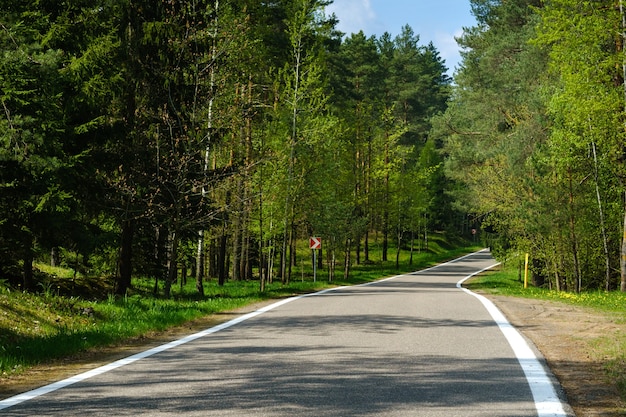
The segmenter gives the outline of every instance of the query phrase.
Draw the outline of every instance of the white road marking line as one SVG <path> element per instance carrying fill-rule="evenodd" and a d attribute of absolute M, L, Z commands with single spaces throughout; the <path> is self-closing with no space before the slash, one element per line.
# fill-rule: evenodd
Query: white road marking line
<path fill-rule="evenodd" d="M 462 287 L 462 283 L 476 275 L 500 265 L 497 263 L 472 274 L 459 281 L 456 285 L 458 288 L 480 300 L 499 327 L 513 350 L 522 368 L 527 380 L 532 393 L 538 415 L 538 417 L 567 417 L 569 414 L 565 411 L 562 403 L 557 394 L 554 385 L 541 363 L 520 333 L 511 325 L 500 310 L 488 299 L 467 289 Z"/>
<path fill-rule="evenodd" d="M 159 353 L 190 342 L 200 338 L 223 330 L 274 309 L 283 305 L 301 298 L 324 294 L 328 292 L 341 289 L 346 287 L 337 287 L 324 290 L 314 293 L 291 297 L 282 300 L 231 320 L 205 330 L 151 349 L 77 375 L 0 401 L 0 410 L 5 409 L 35 398 L 55 391 L 86 380 Z"/>
<path fill-rule="evenodd" d="M 55 391 L 110 371 L 156 354 L 190 342 L 207 335 L 215 333 L 228 328 L 278 307 L 290 302 L 301 298 L 306 295 L 287 298 L 250 313 L 241 316 L 221 324 L 191 335 L 131 356 L 74 376 L 0 401 L 0 410 L 5 409 L 35 398 Z M 329 291 L 325 290 L 315 294 L 319 294 Z"/>

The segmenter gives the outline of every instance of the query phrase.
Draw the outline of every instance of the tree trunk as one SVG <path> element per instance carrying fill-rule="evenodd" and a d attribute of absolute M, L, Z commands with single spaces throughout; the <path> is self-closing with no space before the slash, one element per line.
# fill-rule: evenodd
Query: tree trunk
<path fill-rule="evenodd" d="M 288 235 L 286 231 L 285 231 L 283 235 L 282 248 L 281 247 L 280 258 L 280 277 L 281 281 L 284 285 L 285 282 L 286 274 L 286 269 L 287 247 L 287 237 Z"/>
<path fill-rule="evenodd" d="M 620 289 L 622 292 L 626 292 L 626 194 L 625 192 L 624 207 L 624 222 L 623 227 L 624 235 L 622 238 L 622 249 L 620 255 L 620 273 L 621 277 L 620 284 Z M 622 85 L 624 92 L 624 110 L 626 113 L 626 48 L 622 47 Z M 620 0 L 619 5 L 619 9 L 622 20 L 622 44 L 626 39 L 626 14 L 624 11 L 624 1 Z"/>
<path fill-rule="evenodd" d="M 248 79 L 247 92 L 247 110 L 245 113 L 245 150 L 243 200 L 242 206 L 243 210 L 242 221 L 242 243 L 240 259 L 241 267 L 241 276 L 246 280 L 253 279 L 250 255 L 250 224 L 252 208 L 252 200 L 249 196 L 252 185 L 252 181 L 251 177 L 253 166 L 253 117 L 255 113 L 253 99 L 253 87 L 254 87 L 251 74 Z"/>
<path fill-rule="evenodd" d="M 242 213 L 240 203 L 240 197 L 239 193 L 241 190 L 241 185 L 240 181 L 238 181 L 236 193 L 237 193 L 237 197 L 235 199 L 235 203 L 233 204 L 235 213 L 233 213 L 235 220 L 233 229 L 232 234 L 232 268 L 233 274 L 232 279 L 236 281 L 240 280 L 240 268 L 239 259 L 241 244 L 241 219 Z"/>
<path fill-rule="evenodd" d="M 23 280 L 23 290 L 30 292 L 35 290 L 35 284 L 33 274 L 33 239 L 32 234 L 28 231 L 24 231 L 25 234 L 22 261 L 23 259 L 23 268 L 22 272 Z"/>
<path fill-rule="evenodd" d="M 122 226 L 120 250 L 119 249 L 118 267 L 115 291 L 115 295 L 124 296 L 131 285 L 132 267 L 132 246 L 134 230 L 134 225 L 132 220 L 125 220 Z"/>
<path fill-rule="evenodd" d="M 581 292 L 581 275 L 579 262 L 578 245 L 577 236 L 576 232 L 574 196 L 572 180 L 572 175 L 571 170 L 568 170 L 569 184 L 569 205 L 570 213 L 569 218 L 570 234 L 572 249 L 572 253 L 574 265 L 574 270 L 576 285 L 576 292 Z"/>
<path fill-rule="evenodd" d="M 365 166 L 364 170 L 365 202 L 366 207 L 365 207 L 363 215 L 368 219 L 364 234 L 363 245 L 364 263 L 367 264 L 370 262 L 370 255 L 369 238 L 371 222 L 372 202 L 371 188 L 372 189 L 371 178 L 373 153 L 372 146 L 373 141 L 370 133 L 367 140 L 367 152 Z"/>
<path fill-rule="evenodd" d="M 50 263 L 52 267 L 55 267 L 60 265 L 60 256 L 59 252 L 58 247 L 55 246 L 51 248 L 51 252 L 50 257 L 51 261 Z"/>
<path fill-rule="evenodd" d="M 259 181 L 259 239 L 259 277 L 260 285 L 259 289 L 261 293 L 265 291 L 267 269 L 265 264 L 264 245 L 264 235 L 263 212 L 263 190 L 262 186 L 263 178 L 263 171 L 262 167 L 259 171 L 260 180 Z"/>
<path fill-rule="evenodd" d="M 163 265 L 161 261 L 165 250 L 166 242 L 166 237 L 159 226 L 155 226 L 154 231 L 153 265 L 152 271 L 151 272 L 154 276 L 153 296 L 157 296 L 159 293 L 159 281 L 161 278 L 165 278 L 163 271 Z"/>
<path fill-rule="evenodd" d="M 414 246 L 414 232 L 415 231 L 411 230 L 410 248 L 410 252 L 409 265 L 413 265 Z"/>
<path fill-rule="evenodd" d="M 198 233 L 197 245 L 196 260 L 195 281 L 196 279 L 196 289 L 200 295 L 200 296 L 204 297 L 205 293 L 203 283 L 205 271 L 205 261 L 204 238 L 204 230 L 199 230 Z"/>
<path fill-rule="evenodd" d="M 178 265 L 177 259 L 178 257 L 178 246 L 179 240 L 177 231 L 173 231 L 169 237 L 168 254 L 168 263 L 167 274 L 164 287 L 164 298 L 169 299 L 171 295 L 171 290 L 173 283 L 175 283 L 177 279 Z"/>
<path fill-rule="evenodd" d="M 603 208 L 599 185 L 599 173 L 595 141 L 592 142 L 592 146 L 594 161 L 594 168 L 595 184 L 597 203 L 598 203 L 599 217 L 603 242 L 603 246 L 605 259 L 605 290 L 610 291 L 610 279 L 611 275 L 610 260 L 609 247 L 605 223 Z"/>
<path fill-rule="evenodd" d="M 276 249 L 274 246 L 275 242 L 272 238 L 268 243 L 269 250 L 268 251 L 266 265 L 267 263 L 266 272 L 266 282 L 269 284 L 273 283 L 274 277 L 274 266 L 276 253 Z M 270 226 L 270 235 L 272 228 Z"/>
<path fill-rule="evenodd" d="M 389 175 L 390 174 L 386 173 L 384 181 L 384 197 L 383 206 L 384 204 L 383 213 L 383 222 L 382 226 L 383 230 L 382 257 L 382 261 L 388 261 L 388 251 L 389 217 L 389 212 L 388 208 L 390 195 L 389 192 Z M 388 154 L 387 144 L 385 146 L 385 165 L 386 169 L 389 162 L 387 152 Z"/>
<path fill-rule="evenodd" d="M 335 257 L 334 250 L 330 251 L 326 251 L 327 255 L 328 273 L 328 279 L 330 283 L 334 280 L 335 266 Z"/>
<path fill-rule="evenodd" d="M 336 247 L 334 237 L 330 243 L 329 241 L 329 247 L 326 251 L 328 270 L 328 277 L 330 283 L 334 280 L 335 272 L 336 261 L 335 250 Z"/>
<path fill-rule="evenodd" d="M 210 65 L 210 95 L 208 105 L 206 144 L 204 154 L 204 164 L 203 173 L 206 181 L 209 166 L 213 124 L 213 107 L 215 95 L 215 65 Z M 205 230 L 199 230 L 198 233 L 196 257 L 196 289 L 201 296 L 204 296 L 204 289 L 203 285 L 205 252 L 204 243 Z M 215 0 L 215 16 L 212 38 L 211 53 L 211 57 L 213 64 L 216 60 L 217 50 L 218 18 L 219 6 L 219 0 Z M 202 188 L 202 197 L 206 198 L 208 191 L 206 184 Z"/>
<path fill-rule="evenodd" d="M 225 284 L 227 271 L 226 265 L 227 245 L 226 225 L 224 225 L 219 241 L 218 255 L 217 258 L 218 280 L 218 285 L 222 286 Z"/>
<path fill-rule="evenodd" d="M 250 238 L 247 229 L 244 232 L 244 236 L 242 250 L 240 258 L 241 260 L 241 275 L 244 280 L 249 280 L 253 278 L 249 248 L 250 242 Z"/>
<path fill-rule="evenodd" d="M 293 203 L 292 188 L 294 172 L 295 156 L 295 149 L 297 141 L 298 127 L 298 109 L 301 63 L 302 44 L 301 43 L 302 39 L 300 38 L 295 49 L 294 64 L 294 89 L 292 97 L 292 105 L 291 136 L 289 140 L 289 148 L 290 150 L 288 163 L 287 184 L 287 190 L 285 200 L 285 207 L 284 230 L 281 271 L 281 279 L 284 285 L 289 282 L 291 274 L 291 262 L 289 262 L 288 271 L 286 263 L 290 260 L 287 253 L 288 247 L 290 247 L 292 234 L 290 229 L 293 227 Z"/>
<path fill-rule="evenodd" d="M 346 242 L 345 252 L 344 269 L 344 279 L 348 279 L 350 274 L 351 262 L 351 240 L 349 237 Z"/>
<path fill-rule="evenodd" d="M 383 211 L 383 222 L 382 226 L 383 230 L 382 255 L 382 261 L 387 261 L 388 259 L 388 220 L 389 214 L 386 208 Z"/>
<path fill-rule="evenodd" d="M 289 259 L 287 271 L 287 275 L 285 279 L 285 284 L 289 284 L 292 276 L 292 270 L 296 263 L 296 244 L 295 233 L 294 229 L 295 227 L 292 222 L 289 232 L 289 239 L 288 243 L 289 243 L 288 247 Z"/>
<path fill-rule="evenodd" d="M 186 260 L 182 262 L 181 267 L 180 287 L 181 293 L 186 284 L 187 284 L 188 272 L 188 265 Z"/>
<path fill-rule="evenodd" d="M 531 274 L 532 285 L 539 288 L 544 286 L 545 282 L 545 276 L 543 270 L 543 264 L 540 260 L 533 256 L 532 261 L 532 269 Z"/>
<path fill-rule="evenodd" d="M 561 291 L 561 278 L 558 271 L 557 266 L 555 263 L 555 281 L 556 291 L 559 292 Z"/>
<path fill-rule="evenodd" d="M 219 237 L 215 237 L 209 240 L 209 246 L 205 255 L 206 261 L 205 260 L 206 268 L 206 278 L 209 279 L 212 277 L 218 277 L 218 247 Z"/>
<path fill-rule="evenodd" d="M 402 239 L 402 235 L 401 231 L 398 231 L 397 234 L 397 242 L 396 257 L 395 261 L 396 269 L 399 269 L 399 263 L 401 248 Z"/>
<path fill-rule="evenodd" d="M 625 214 L 623 225 L 623 236 L 621 250 L 621 259 L 620 264 L 621 278 L 620 289 L 622 292 L 626 292 L 626 203 L 624 208 Z"/>
<path fill-rule="evenodd" d="M 364 261 L 366 264 L 369 263 L 370 259 L 369 254 L 369 230 L 366 230 L 364 237 L 364 241 L 363 246 L 364 244 Z"/>
<path fill-rule="evenodd" d="M 238 232 L 238 244 L 232 249 L 239 251 L 236 261 L 233 261 L 233 267 L 238 269 L 237 278 L 239 280 L 245 280 L 251 278 L 249 272 L 249 238 L 248 217 L 250 208 L 247 199 L 247 181 L 244 180 L 241 189 L 241 202 L 239 206 L 240 211 L 237 222 Z"/>

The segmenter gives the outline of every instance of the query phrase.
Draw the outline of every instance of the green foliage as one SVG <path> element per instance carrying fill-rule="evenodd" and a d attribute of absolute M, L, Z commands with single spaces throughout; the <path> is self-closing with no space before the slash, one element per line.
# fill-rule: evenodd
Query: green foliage
<path fill-rule="evenodd" d="M 435 223 L 424 224 L 420 219 L 430 197 L 423 194 L 422 184 L 427 178 L 419 172 L 427 172 L 429 167 L 420 166 L 419 155 L 429 135 L 431 116 L 445 108 L 450 81 L 445 74 L 446 68 L 432 45 L 419 46 L 419 38 L 407 25 L 395 40 L 387 33 L 378 39 L 365 37 L 363 33 L 352 34 L 342 44 L 333 62 L 340 70 L 331 79 L 334 90 L 338 92 L 334 102 L 336 113 L 346 128 L 341 136 L 345 149 L 347 161 L 347 190 L 352 189 L 352 232 L 347 236 L 355 242 L 358 263 L 361 239 L 365 237 L 367 247 L 369 233 L 380 230 L 383 234 L 383 246 L 388 247 L 388 239 L 411 240 L 426 230 L 438 227 Z M 366 247 L 364 253 L 366 263 L 368 255 Z"/>
<path fill-rule="evenodd" d="M 8 19 L 0 32 L 0 43 L 3 57 L 0 64 L 0 100 L 4 116 L 0 120 L 0 182 L 4 191 L 0 196 L 0 207 L 7 221 L 0 225 L 0 240 L 7 242 L 9 249 L 5 255 L 0 270 L 14 282 L 18 280 L 12 269 L 18 259 L 22 259 L 25 265 L 31 264 L 32 241 L 39 238 L 43 245 L 47 243 L 47 231 L 56 226 L 62 227 L 63 219 L 59 214 L 68 210 L 67 200 L 73 195 L 62 175 L 71 165 L 63 143 L 65 129 L 61 100 L 64 81 L 59 69 L 63 66 L 63 51 L 45 48 L 40 42 L 39 36 L 50 28 L 44 12 L 31 13 L 17 10 L 6 15 Z M 24 274 L 24 287 L 34 288 L 31 274 Z"/>
<path fill-rule="evenodd" d="M 0 209 L 6 214 L 0 224 L 0 272 L 14 284 L 36 291 L 48 284 L 30 265 L 47 263 L 51 252 L 58 264 L 72 268 L 77 279 L 96 275 L 108 282 L 114 277 L 117 295 L 126 295 L 138 273 L 146 273 L 154 283 L 153 290 L 172 297 L 174 279 L 180 269 L 192 270 L 200 291 L 205 277 L 219 277 L 220 284 L 263 276 L 271 282 L 280 267 L 281 280 L 289 281 L 296 241 L 318 233 L 330 244 L 328 256 L 342 263 L 347 278 L 352 267 L 369 262 L 368 247 L 381 232 L 386 252 L 395 232 L 401 251 L 414 252 L 416 238 L 425 248 L 428 234 L 455 221 L 441 189 L 447 185 L 439 164 L 419 160 L 430 135 L 430 118 L 445 108 L 451 81 L 434 45 L 419 45 L 419 38 L 408 25 L 395 40 L 387 34 L 378 39 L 357 34 L 342 38 L 336 29 L 337 20 L 323 13 L 328 1 L 172 1 L 164 3 L 126 0 L 97 3 L 78 0 L 64 5 L 18 3 L 0 6 L 0 43 L 3 59 L 0 63 L 0 86 L 3 116 L 0 120 Z"/>
<path fill-rule="evenodd" d="M 613 29 L 620 26 L 619 10 L 605 2 L 558 0 L 543 2 L 520 0 L 503 2 L 477 0 L 472 2 L 479 24 L 466 30 L 458 42 L 467 49 L 463 53 L 463 64 L 455 78 L 457 84 L 450 107 L 435 121 L 435 133 L 444 143 L 446 173 L 466 186 L 456 190 L 457 199 L 465 204 L 466 210 L 474 213 L 476 223 L 481 224 L 497 254 L 504 257 L 508 251 L 531 252 L 535 260 L 538 276 L 560 289 L 616 288 L 623 217 L 623 140 L 624 100 L 621 69 L 622 51 Z"/>

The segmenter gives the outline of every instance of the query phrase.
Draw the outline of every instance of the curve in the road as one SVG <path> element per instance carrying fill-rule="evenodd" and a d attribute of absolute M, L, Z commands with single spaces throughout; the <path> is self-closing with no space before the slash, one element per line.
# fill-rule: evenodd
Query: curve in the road
<path fill-rule="evenodd" d="M 565 410 L 552 381 L 539 360 L 524 338 L 508 321 L 498 308 L 488 299 L 467 289 L 462 287 L 463 283 L 474 276 L 479 274 L 500 264 L 497 263 L 480 271 L 478 271 L 464 278 L 457 283 L 458 288 L 475 297 L 483 304 L 502 332 L 513 350 L 518 360 L 530 387 L 539 417 L 565 417 L 568 415 Z"/>
<path fill-rule="evenodd" d="M 457 283 L 457 287 L 479 299 L 493 318 L 511 346 L 522 368 L 530 387 L 539 417 L 568 417 L 557 394 L 552 380 L 533 351 L 523 337 L 508 321 L 495 305 L 485 298 L 462 287 L 461 283 L 474 276 L 500 264 L 495 263 L 488 267 L 470 274 Z M 228 328 L 281 306 L 304 297 L 315 296 L 338 290 L 346 287 L 339 287 L 314 293 L 288 298 L 221 324 L 186 337 L 125 358 L 112 363 L 13 397 L 0 401 L 0 410 L 8 408 L 24 402 L 105 373 L 159 353 L 165 351 Z M 416 274 L 423 273 L 461 260 L 473 255 L 471 254 L 464 257 L 417 272 Z M 401 276 L 394 276 L 375 283 L 396 279 Z M 374 284 L 369 282 L 363 286 Z"/>

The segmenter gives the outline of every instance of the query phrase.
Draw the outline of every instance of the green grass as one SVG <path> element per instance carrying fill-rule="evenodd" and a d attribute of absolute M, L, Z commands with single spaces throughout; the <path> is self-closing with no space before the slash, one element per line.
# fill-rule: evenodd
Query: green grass
<path fill-rule="evenodd" d="M 626 293 L 619 292 L 615 291 L 611 292 L 601 291 L 590 291 L 578 293 L 566 292 L 533 287 L 529 285 L 528 288 L 524 288 L 523 282 L 519 279 L 517 270 L 507 268 L 485 273 L 467 282 L 465 286 L 471 290 L 480 290 L 495 294 L 557 301 L 578 306 L 583 306 L 606 312 L 620 313 L 626 311 Z"/>
<path fill-rule="evenodd" d="M 281 298 L 316 291 L 333 286 L 360 284 L 405 272 L 421 269 L 478 249 L 478 247 L 456 247 L 441 237 L 433 236 L 429 245 L 429 250 L 414 254 L 412 266 L 408 261 L 408 251 L 402 251 L 399 268 L 395 268 L 395 251 L 390 250 L 388 262 L 376 261 L 353 267 L 349 279 L 343 279 L 343 270 L 338 267 L 334 281 L 328 283 L 328 270 L 324 268 L 318 272 L 314 283 L 310 262 L 303 261 L 293 269 L 293 279 L 287 286 L 275 281 L 266 286 L 266 291 L 260 293 L 258 281 L 228 281 L 221 287 L 213 280 L 205 281 L 205 298 L 200 298 L 195 289 L 195 282 L 191 279 L 185 286 L 176 285 L 172 287 L 172 297 L 168 300 L 150 295 L 155 281 L 148 279 L 133 279 L 133 290 L 122 299 L 104 295 L 98 300 L 83 295 L 106 291 L 105 280 L 74 276 L 71 270 L 53 269 L 43 285 L 39 295 L 12 290 L 0 283 L 0 378 L 17 374 L 35 365 L 74 355 L 93 348 L 115 344 L 153 332 L 162 331 L 204 316 L 230 310 L 264 300 Z M 380 248 L 373 244 L 371 250 L 373 260 L 380 257 Z M 310 252 L 306 249 L 299 255 L 304 259 L 310 259 Z M 74 293 L 82 296 L 63 296 L 63 294 Z"/>
<path fill-rule="evenodd" d="M 104 301 L 87 301 L 76 298 L 51 295 L 40 295 L 17 292 L 10 293 L 6 288 L 0 295 L 0 376 L 6 376 L 19 372 L 31 366 L 58 358 L 70 356 L 94 347 L 105 346 L 156 331 L 162 331 L 200 317 L 222 311 L 231 310 L 267 297 L 253 289 L 252 283 L 228 283 L 223 287 L 215 288 L 212 295 L 200 301 L 177 299 L 166 300 L 136 295 L 119 299 L 111 297 Z"/>
<path fill-rule="evenodd" d="M 42 272 L 48 275 L 53 276 L 64 278 L 68 278 L 69 279 L 74 278 L 75 275 L 79 277 L 82 276 L 80 273 L 76 272 L 72 269 L 60 267 L 51 266 L 47 264 L 41 263 L 37 265 L 37 269 Z"/>

